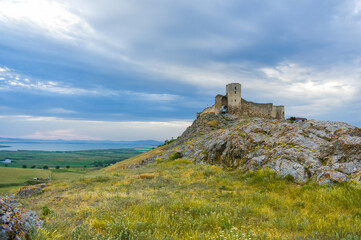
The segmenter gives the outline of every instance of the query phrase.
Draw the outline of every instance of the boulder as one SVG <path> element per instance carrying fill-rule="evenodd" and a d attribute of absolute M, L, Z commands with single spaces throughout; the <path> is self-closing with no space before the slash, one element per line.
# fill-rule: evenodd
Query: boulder
<path fill-rule="evenodd" d="M 14 199 L 14 196 L 7 196 L 0 198 L 0 239 L 14 239 L 21 240 L 29 238 L 29 233 L 33 230 L 42 226 L 42 221 L 38 219 L 36 215 L 33 211 L 27 210 L 20 207 L 21 204 Z"/>

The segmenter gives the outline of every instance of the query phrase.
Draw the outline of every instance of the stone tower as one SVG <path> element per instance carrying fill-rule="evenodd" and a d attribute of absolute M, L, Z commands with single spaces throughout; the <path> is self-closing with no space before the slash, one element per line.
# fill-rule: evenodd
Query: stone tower
<path fill-rule="evenodd" d="M 226 84 L 226 95 L 228 102 L 228 112 L 231 113 L 236 113 L 241 111 L 241 99 L 242 101 L 241 94 L 241 84 L 237 83 Z"/>

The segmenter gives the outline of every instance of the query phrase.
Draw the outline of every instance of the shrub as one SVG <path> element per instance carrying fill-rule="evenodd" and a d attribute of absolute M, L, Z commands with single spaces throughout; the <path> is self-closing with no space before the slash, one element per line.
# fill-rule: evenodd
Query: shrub
<path fill-rule="evenodd" d="M 71 167 L 68 165 L 65 167 L 68 169 Z"/>
<path fill-rule="evenodd" d="M 42 214 L 45 216 L 50 214 L 51 212 L 51 211 L 47 206 L 43 206 L 42 209 Z"/>
<path fill-rule="evenodd" d="M 44 165 L 46 166 L 43 166 L 43 169 L 48 169 L 48 166 Z"/>
<path fill-rule="evenodd" d="M 169 160 L 173 160 L 177 159 L 181 157 L 181 153 L 179 152 L 174 152 L 170 154 L 169 155 Z"/>
<path fill-rule="evenodd" d="M 27 165 L 22 165 L 22 168 L 27 168 Z"/>
<path fill-rule="evenodd" d="M 60 166 L 57 166 L 54 168 L 59 169 L 60 169 Z"/>
<path fill-rule="evenodd" d="M 158 164 L 163 162 L 163 158 L 159 157 L 155 159 L 155 163 Z"/>
<path fill-rule="evenodd" d="M 36 168 L 36 166 L 34 165 L 32 165 L 31 168 Z"/>
<path fill-rule="evenodd" d="M 168 145 L 177 140 L 179 138 L 175 139 L 173 138 L 170 140 L 165 140 L 164 144 L 159 145 L 158 147 Z"/>
<path fill-rule="evenodd" d="M 296 181 L 295 180 L 294 176 L 293 176 L 289 174 L 288 174 L 283 178 L 286 180 L 292 182 Z"/>

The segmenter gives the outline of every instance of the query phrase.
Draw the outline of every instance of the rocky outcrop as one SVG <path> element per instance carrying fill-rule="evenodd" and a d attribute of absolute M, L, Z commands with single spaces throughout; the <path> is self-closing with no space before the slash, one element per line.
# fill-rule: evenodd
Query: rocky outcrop
<path fill-rule="evenodd" d="M 34 195 L 39 194 L 43 191 L 43 188 L 47 185 L 44 183 L 42 184 L 40 184 L 28 186 L 23 187 L 17 191 L 16 196 L 17 197 L 19 198 L 30 197 Z"/>
<path fill-rule="evenodd" d="M 179 151 L 185 158 L 201 163 L 205 162 L 213 164 L 218 164 L 247 171 L 266 167 L 274 170 L 282 175 L 291 177 L 300 182 L 311 180 L 321 183 L 340 182 L 351 180 L 361 182 L 361 129 L 342 122 L 328 121 L 312 121 L 294 123 L 278 120 L 255 118 L 241 118 L 230 115 L 219 115 L 211 113 L 196 119 L 193 123 L 182 135 L 178 140 L 168 146 L 163 155 L 164 159 L 170 152 Z"/>
<path fill-rule="evenodd" d="M 42 221 L 37 218 L 36 214 L 32 211 L 21 208 L 21 204 L 14 199 L 14 196 L 8 196 L 0 198 L 0 239 L 16 239 L 20 240 L 25 239 L 29 239 L 29 234 L 33 229 L 41 227 Z"/>

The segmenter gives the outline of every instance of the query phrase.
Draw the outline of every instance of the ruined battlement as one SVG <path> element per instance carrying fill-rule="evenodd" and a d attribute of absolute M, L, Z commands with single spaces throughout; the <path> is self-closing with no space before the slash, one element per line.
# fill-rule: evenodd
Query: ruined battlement
<path fill-rule="evenodd" d="M 226 84 L 226 96 L 218 94 L 215 98 L 215 104 L 211 107 L 205 109 L 198 115 L 201 115 L 213 112 L 214 113 L 220 113 L 222 109 L 226 109 L 226 112 L 232 114 L 242 116 L 256 117 L 267 118 L 280 119 L 284 119 L 284 106 L 276 106 L 271 103 L 256 103 L 244 100 L 241 95 L 241 84 L 237 83 Z"/>

